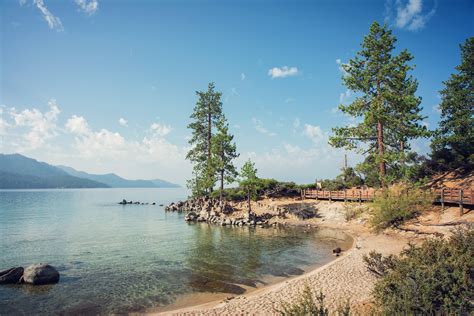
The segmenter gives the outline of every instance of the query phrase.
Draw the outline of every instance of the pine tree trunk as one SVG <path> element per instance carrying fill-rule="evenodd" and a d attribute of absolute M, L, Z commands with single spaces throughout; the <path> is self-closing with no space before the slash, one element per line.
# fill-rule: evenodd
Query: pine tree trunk
<path fill-rule="evenodd" d="M 211 104 L 209 101 L 208 106 L 208 128 L 207 139 L 208 145 L 207 162 L 207 166 L 209 169 L 210 171 L 211 163 L 211 145 L 212 131 L 212 127 L 211 122 L 212 124 L 211 117 Z M 210 192 L 211 194 L 213 190 L 212 186 L 211 188 L 209 188 Z"/>
<path fill-rule="evenodd" d="M 384 187 L 385 185 L 384 180 L 386 173 L 386 167 L 384 159 L 384 149 L 383 130 L 383 126 L 381 120 L 378 120 L 377 125 L 377 143 L 379 151 L 380 160 L 379 165 L 379 170 L 381 181 L 381 186 Z"/>
<path fill-rule="evenodd" d="M 223 197 L 224 183 L 224 169 L 221 169 L 220 174 L 220 200 L 222 206 Z"/>
<path fill-rule="evenodd" d="M 250 189 L 248 186 L 247 190 L 248 188 L 248 200 L 247 198 L 248 202 L 248 217 L 250 220 L 251 209 L 250 194 Z"/>
<path fill-rule="evenodd" d="M 405 144 L 403 140 L 400 143 L 401 158 L 400 161 L 402 166 L 403 176 L 405 176 L 405 155 L 404 150 Z"/>

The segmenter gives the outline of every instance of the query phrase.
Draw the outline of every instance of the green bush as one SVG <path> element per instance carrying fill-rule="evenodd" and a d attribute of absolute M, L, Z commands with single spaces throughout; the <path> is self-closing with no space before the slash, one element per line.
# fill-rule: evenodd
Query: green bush
<path fill-rule="evenodd" d="M 321 316 L 329 316 L 329 310 L 325 307 L 324 296 L 321 291 L 316 297 L 316 301 L 314 298 L 310 287 L 306 284 L 304 289 L 299 299 L 295 302 L 287 303 L 282 306 L 282 310 L 277 310 L 281 315 L 292 316 L 316 315 Z"/>
<path fill-rule="evenodd" d="M 411 245 L 401 253 L 400 257 L 388 259 L 389 265 L 382 265 L 386 268 L 376 284 L 373 292 L 376 304 L 383 314 L 396 315 L 468 315 L 474 312 L 474 230 L 472 226 L 469 228 L 456 230 L 448 240 L 437 238 L 427 240 L 419 247 Z"/>
<path fill-rule="evenodd" d="M 343 207 L 344 217 L 347 222 L 354 219 L 358 218 L 364 211 L 364 209 L 360 207 L 358 207 L 354 205 L 349 203 L 345 203 Z"/>
<path fill-rule="evenodd" d="M 415 217 L 420 213 L 430 207 L 433 199 L 431 195 L 424 190 L 414 187 L 410 187 L 402 185 L 393 186 L 376 195 L 374 202 L 372 204 L 372 214 L 371 225 L 377 230 L 381 230 L 390 227 L 397 227 L 407 220 Z"/>

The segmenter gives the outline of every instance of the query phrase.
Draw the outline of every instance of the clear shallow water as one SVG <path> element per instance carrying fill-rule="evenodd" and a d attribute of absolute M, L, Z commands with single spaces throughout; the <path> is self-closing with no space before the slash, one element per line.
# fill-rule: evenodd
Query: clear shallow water
<path fill-rule="evenodd" d="M 341 243 L 343 236 L 331 232 L 317 231 L 308 233 L 300 229 L 268 229 L 240 227 L 225 227 L 185 223 L 182 214 L 166 213 L 159 205 L 186 198 L 187 192 L 183 189 L 82 189 L 70 190 L 0 191 L 0 270 L 42 262 L 49 263 L 58 268 L 62 277 L 57 285 L 36 287 L 22 285 L 0 286 L 0 314 L 22 314 L 99 313 L 103 314 L 141 310 L 170 304 L 180 295 L 201 292 L 219 292 L 239 294 L 244 291 L 244 286 L 254 286 L 262 283 L 271 276 L 288 276 L 302 273 L 301 269 L 332 261 L 332 249 Z M 117 205 L 124 198 L 128 200 L 157 203 L 157 205 Z"/>

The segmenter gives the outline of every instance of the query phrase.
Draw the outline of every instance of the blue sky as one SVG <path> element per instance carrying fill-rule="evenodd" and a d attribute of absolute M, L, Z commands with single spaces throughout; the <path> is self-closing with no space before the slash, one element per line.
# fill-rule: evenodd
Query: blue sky
<path fill-rule="evenodd" d="M 163 178 L 181 183 L 190 176 L 191 167 L 184 159 L 190 132 L 186 127 L 196 99 L 194 91 L 205 89 L 212 80 L 223 94 L 224 109 L 241 154 L 237 164 L 250 157 L 256 162 L 260 176 L 304 182 L 338 175 L 345 152 L 328 147 L 327 140 L 333 126 L 346 124 L 351 121 L 336 110 L 338 104 L 350 102 L 353 95 L 342 85 L 340 65 L 354 56 L 372 21 L 387 22 L 398 39 L 397 50 L 407 48 L 415 57 L 413 74 L 419 81 L 419 91 L 428 127 L 435 128 L 439 117 L 436 107 L 439 102 L 438 92 L 459 61 L 459 44 L 474 33 L 474 1 L 383 0 L 375 1 L 191 1 L 19 0 L 0 2 L 1 29 L 0 152 L 17 152 L 55 164 L 64 164 L 90 172 L 114 172 L 130 178 Z M 427 152 L 428 140 L 419 140 L 412 147 L 421 152 Z M 349 164 L 356 164 L 361 158 L 349 152 Z"/>

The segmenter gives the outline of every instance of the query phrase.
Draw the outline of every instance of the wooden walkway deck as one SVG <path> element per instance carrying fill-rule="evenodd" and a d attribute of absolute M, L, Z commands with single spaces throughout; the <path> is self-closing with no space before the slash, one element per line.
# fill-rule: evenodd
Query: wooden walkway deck
<path fill-rule="evenodd" d="M 302 198 L 319 199 L 333 201 L 356 201 L 358 202 L 373 201 L 375 197 L 381 191 L 371 190 L 360 190 L 354 189 L 339 191 L 333 191 L 310 189 L 304 189 L 302 192 Z M 462 212 L 463 207 L 466 206 L 472 207 L 474 204 L 474 190 L 470 189 L 450 188 L 443 188 L 441 189 L 433 190 L 434 199 L 433 203 L 441 204 L 444 210 L 445 204 L 456 204 L 460 206 Z"/>

